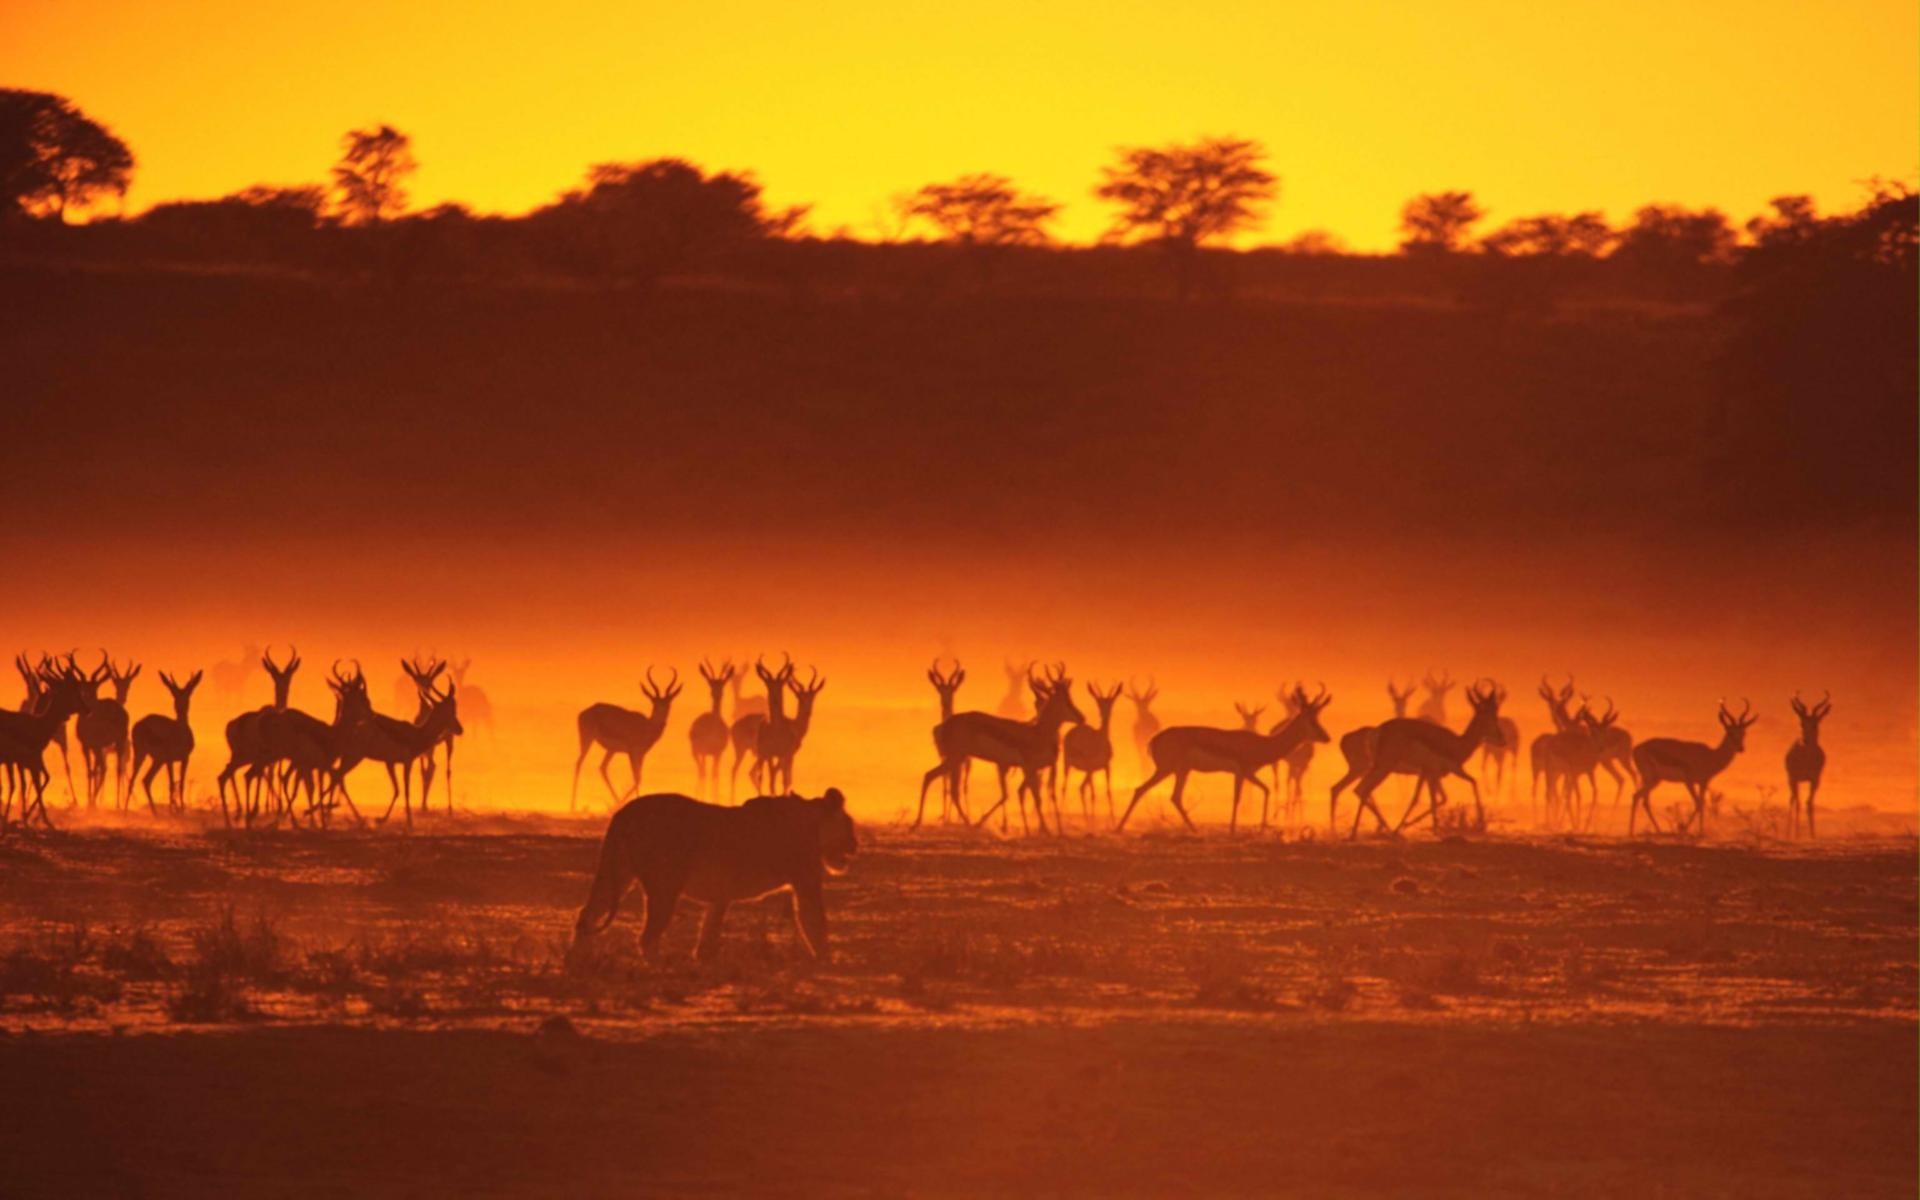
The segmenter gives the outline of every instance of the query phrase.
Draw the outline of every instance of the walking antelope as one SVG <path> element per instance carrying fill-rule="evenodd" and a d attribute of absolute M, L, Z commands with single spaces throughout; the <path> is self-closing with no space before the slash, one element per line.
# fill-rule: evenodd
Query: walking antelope
<path fill-rule="evenodd" d="M 424 661 L 416 656 L 412 661 L 402 660 L 402 669 L 413 684 L 416 692 L 417 710 L 413 721 L 416 725 L 424 723 L 439 700 L 437 685 L 440 676 L 449 670 L 446 660 L 434 658 Z M 446 781 L 447 809 L 450 815 L 453 809 L 453 762 L 456 737 L 464 732 L 464 724 L 457 721 L 449 725 L 443 724 L 441 737 L 429 745 L 420 760 L 422 779 L 422 816 L 428 813 L 432 780 L 435 773 L 434 755 L 436 748 L 444 746 L 446 758 Z M 458 689 L 458 683 L 450 683 L 449 696 Z"/>
<path fill-rule="evenodd" d="M 260 789 L 273 783 L 269 768 L 280 760 L 274 752 L 268 725 L 270 714 L 288 711 L 292 681 L 302 662 L 296 646 L 292 646 L 285 664 L 275 663 L 270 645 L 260 656 L 259 664 L 272 680 L 273 702 L 268 706 L 240 714 L 228 721 L 224 729 L 230 759 L 216 778 L 224 819 L 230 822 L 226 790 L 241 767 L 248 768 L 246 779 L 234 786 L 234 810 L 243 812 L 245 822 L 249 824 L 258 811 Z"/>
<path fill-rule="evenodd" d="M 360 726 L 374 717 L 364 673 L 356 666 L 353 675 L 343 674 L 338 661 L 334 662 L 327 683 L 335 698 L 334 718 L 330 724 L 299 710 L 284 708 L 262 711 L 263 732 L 274 764 L 282 768 L 286 777 L 281 787 L 285 812 L 291 822 L 300 819 L 295 804 L 303 788 L 307 794 L 307 816 L 319 825 L 328 823 L 336 794 L 362 827 L 367 823 L 355 805 L 345 783 L 346 773 L 363 760 L 358 738 Z M 252 806 L 245 811 L 245 819 L 250 825 L 256 813 Z"/>
<path fill-rule="evenodd" d="M 1153 762 L 1149 747 L 1153 738 L 1161 729 L 1161 721 L 1150 709 L 1159 694 L 1155 680 L 1151 676 L 1148 687 L 1142 691 L 1129 679 L 1125 694 L 1135 707 L 1135 714 L 1131 732 L 1142 773 L 1151 772 Z"/>
<path fill-rule="evenodd" d="M 1076 725 L 1067 730 L 1064 740 L 1065 786 L 1072 787 L 1072 771 L 1077 769 L 1083 773 L 1080 796 L 1084 820 L 1088 828 L 1093 828 L 1095 789 L 1092 777 L 1097 773 L 1104 777 L 1109 823 L 1115 818 L 1111 784 L 1111 768 L 1113 749 L 1110 735 L 1112 712 L 1123 689 L 1119 682 L 1104 692 L 1097 683 L 1090 681 L 1085 686 L 1097 709 L 1098 726 Z"/>
<path fill-rule="evenodd" d="M 1028 722 L 976 711 L 962 712 L 940 723 L 934 739 L 942 761 L 922 777 L 922 803 L 927 787 L 942 776 L 954 787 L 963 764 L 971 757 L 995 764 L 1000 780 L 1000 798 L 974 824 L 983 826 L 996 812 L 1002 813 L 1002 830 L 1008 826 L 1006 772 L 1016 767 L 1023 771 L 1017 794 L 1024 832 L 1029 829 L 1026 804 L 1031 795 L 1035 819 L 1043 833 L 1047 830 L 1038 782 L 1042 774 L 1051 770 L 1059 752 L 1061 728 L 1070 723 L 1083 724 L 1085 718 L 1073 701 L 1064 665 L 1055 665 L 1044 679 L 1029 676 L 1028 683 L 1037 711 Z"/>
<path fill-rule="evenodd" d="M 1329 833 L 1337 831 L 1337 803 L 1343 790 L 1366 775 L 1372 763 L 1373 749 L 1379 726 L 1363 726 L 1350 731 L 1339 739 L 1338 746 L 1347 765 L 1346 773 L 1331 787 L 1329 802 Z M 1411 682 L 1402 690 L 1390 678 L 1385 686 L 1394 710 L 1394 719 L 1407 719 L 1407 708 L 1419 685 Z"/>
<path fill-rule="evenodd" d="M 1810 708 L 1803 704 L 1797 692 L 1789 702 L 1801 725 L 1801 737 L 1787 751 L 1785 762 L 1790 792 L 1789 833 L 1797 836 L 1801 813 L 1800 787 L 1806 784 L 1805 819 L 1809 837 L 1815 836 L 1815 802 L 1826 760 L 1825 752 L 1819 742 L 1820 725 L 1831 709 L 1830 694 Z"/>
<path fill-rule="evenodd" d="M 1745 731 L 1758 720 L 1745 701 L 1740 715 L 1733 715 L 1721 701 L 1717 716 L 1724 733 L 1718 745 L 1668 738 L 1651 738 L 1636 745 L 1632 755 L 1641 782 L 1633 794 L 1633 806 L 1629 815 L 1629 837 L 1634 833 L 1636 815 L 1643 806 L 1654 831 L 1660 829 L 1651 804 L 1651 794 L 1661 782 L 1671 781 L 1683 784 L 1694 803 L 1694 813 L 1679 826 L 1682 831 L 1698 821 L 1704 834 L 1708 785 L 1744 748 Z"/>
<path fill-rule="evenodd" d="M 730 659 L 717 668 L 704 658 L 698 668 L 710 691 L 710 710 L 697 715 L 689 728 L 689 740 L 697 774 L 696 792 L 704 795 L 709 786 L 716 797 L 718 790 L 718 770 L 729 741 L 729 726 L 721 711 L 725 690 L 737 677 L 738 673 Z"/>
<path fill-rule="evenodd" d="M 81 747 L 85 769 L 88 808 L 95 807 L 105 789 L 108 757 L 113 756 L 116 802 L 123 811 L 127 806 L 127 776 L 130 754 L 130 719 L 126 704 L 132 683 L 141 671 L 141 665 L 130 660 L 126 669 L 117 667 L 103 648 L 101 665 L 88 679 L 89 689 L 83 689 L 83 706 L 75 721 L 75 735 Z M 112 682 L 112 697 L 99 697 L 98 688 L 102 682 Z"/>
<path fill-rule="evenodd" d="M 803 684 L 791 677 L 786 685 L 795 697 L 795 713 L 789 718 L 783 714 L 777 719 L 771 718 L 760 728 L 755 749 L 755 760 L 750 770 L 750 778 L 757 790 L 764 794 L 783 795 L 792 793 L 794 761 L 809 730 L 817 696 L 827 684 L 814 668 L 809 668 L 809 679 Z"/>
<path fill-rule="evenodd" d="M 605 751 L 598 770 L 617 806 L 628 795 L 637 794 L 640 786 L 644 757 L 664 732 L 673 699 L 681 692 L 676 669 L 664 688 L 653 679 L 653 668 L 649 665 L 641 691 L 651 703 L 651 711 L 645 714 L 608 703 L 596 703 L 581 711 L 577 718 L 578 750 L 573 775 L 570 810 L 576 808 L 579 768 L 590 750 L 598 743 Z M 615 754 L 625 754 L 633 777 L 629 790 L 623 793 L 612 785 L 608 767 Z"/>
<path fill-rule="evenodd" d="M 1486 739 L 1497 734 L 1500 704 L 1506 695 L 1503 690 L 1489 681 L 1475 684 L 1465 692 L 1474 714 L 1459 734 L 1422 718 L 1396 718 L 1379 725 L 1371 749 L 1371 764 L 1354 789 L 1359 803 L 1350 837 L 1356 836 L 1362 813 L 1371 811 L 1382 829 L 1389 828 L 1372 797 L 1374 791 L 1389 774 L 1414 775 L 1416 789 L 1401 820 L 1390 829 L 1396 834 L 1414 820 L 1430 817 L 1438 827 L 1440 808 L 1445 804 L 1444 777 L 1452 776 L 1467 780 L 1473 790 L 1476 828 L 1485 829 L 1485 817 L 1477 782 L 1465 769 L 1465 763 Z M 1428 794 L 1428 809 L 1418 819 L 1414 815 L 1423 790 Z"/>
<path fill-rule="evenodd" d="M 1137 787 L 1115 830 L 1122 830 L 1145 793 L 1170 776 L 1174 779 L 1171 803 L 1190 832 L 1196 828 L 1182 801 L 1189 774 L 1196 772 L 1225 772 L 1235 776 L 1229 832 L 1237 829 L 1237 813 L 1244 784 L 1251 783 L 1263 792 L 1261 828 L 1267 828 L 1271 791 L 1259 777 L 1260 769 L 1287 755 L 1294 746 L 1305 740 L 1325 741 L 1328 737 L 1318 718 L 1331 701 L 1323 686 L 1317 696 L 1309 699 L 1302 690 L 1296 697 L 1297 714 L 1264 736 L 1255 730 L 1183 726 L 1164 728 L 1151 739 L 1148 749 L 1155 768 L 1149 778 Z"/>
<path fill-rule="evenodd" d="M 932 732 L 936 751 L 944 761 L 945 753 L 941 741 L 942 727 L 953 718 L 955 697 L 966 676 L 964 669 L 956 658 L 950 671 L 942 673 L 940 660 L 935 658 L 926 674 L 939 699 L 940 718 Z M 957 781 L 943 778 L 940 820 L 944 823 L 948 820 L 950 811 L 957 812 L 962 823 L 970 823 L 965 810 L 964 799 L 967 777 L 967 764 L 963 762 Z M 924 821 L 925 792 L 923 787 L 915 819 L 911 828 L 918 829 Z"/>
<path fill-rule="evenodd" d="M 783 654 L 783 664 L 779 671 L 769 672 L 761 660 L 755 660 L 755 673 L 762 680 L 766 693 L 759 709 L 736 717 L 728 730 L 733 752 L 730 769 L 730 799 L 737 795 L 737 780 L 742 760 L 750 752 L 756 752 L 761 729 L 776 718 L 784 719 L 783 693 L 794 673 L 790 657 Z"/>
<path fill-rule="evenodd" d="M 404 817 L 410 826 L 413 818 L 410 789 L 412 769 L 419 764 L 423 778 L 423 814 L 426 806 L 425 792 L 431 777 L 427 768 L 435 747 L 464 732 L 457 714 L 456 686 L 449 682 L 443 693 L 433 684 L 422 684 L 423 713 L 412 721 L 369 710 L 344 727 L 334 774 L 344 788 L 344 776 L 362 762 L 376 762 L 384 767 L 391 787 L 389 803 L 379 822 L 388 820 L 396 803 L 404 805 Z M 440 672 L 417 668 L 423 678 L 436 678 Z M 359 689 L 364 690 L 364 676 L 357 676 Z"/>
<path fill-rule="evenodd" d="M 163 768 L 167 770 L 169 809 L 178 813 L 186 807 L 187 766 L 195 743 L 189 720 L 189 708 L 193 693 L 201 681 L 203 672 L 196 670 L 183 685 L 163 671 L 159 677 L 172 696 L 175 715 L 149 714 L 132 727 L 131 740 L 133 752 L 131 773 L 138 775 L 143 764 L 148 766 L 141 782 L 151 812 L 156 811 L 151 779 Z"/>

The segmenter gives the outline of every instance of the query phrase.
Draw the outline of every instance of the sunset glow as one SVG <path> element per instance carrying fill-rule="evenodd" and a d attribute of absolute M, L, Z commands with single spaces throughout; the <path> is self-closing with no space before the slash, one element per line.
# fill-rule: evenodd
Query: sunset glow
<path fill-rule="evenodd" d="M 1920 80 L 1920 23 L 1913 4 L 1876 0 L 1809 7 L 1803 3 L 1359 4 L 1211 0 L 1178 12 L 1156 3 L 1002 3 L 935 9 L 889 3 L 525 4 L 248 3 L 237 0 L 17 0 L 0 11 L 0 54 L 11 83 L 73 95 L 138 149 L 141 163 L 128 208 L 266 183 L 322 182 L 345 128 L 386 121 L 412 133 L 421 163 L 415 205 L 459 200 L 482 211 L 523 212 L 577 182 L 589 163 L 680 155 L 712 168 L 754 170 L 776 204 L 813 203 L 812 229 L 873 237 L 889 228 L 888 198 L 932 180 L 989 170 L 1066 204 L 1056 232 L 1072 242 L 1097 238 L 1107 217 L 1087 192 L 1114 147 L 1225 133 L 1263 140 L 1284 183 L 1274 219 L 1245 245 L 1326 228 L 1361 250 L 1391 249 L 1399 206 L 1419 191 L 1471 188 L 1497 222 L 1538 212 L 1601 209 L 1617 222 L 1648 201 L 1720 206 L 1742 219 L 1779 193 L 1809 192 L 1828 209 L 1856 203 L 1868 175 L 1910 178 L 1920 166 L 1911 111 Z"/>

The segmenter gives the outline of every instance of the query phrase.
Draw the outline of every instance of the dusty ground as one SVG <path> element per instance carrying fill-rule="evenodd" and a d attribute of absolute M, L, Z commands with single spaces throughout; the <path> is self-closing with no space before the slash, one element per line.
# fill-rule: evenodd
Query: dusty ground
<path fill-rule="evenodd" d="M 598 822 L 440 819 L 415 835 L 99 830 L 0 841 L 0 1158 L 13 1193 L 201 1194 L 213 1185 L 310 1194 L 683 1194 L 747 1189 L 790 1194 L 1441 1194 L 1912 1195 L 1916 1173 L 1916 845 L 1859 835 L 1806 845 L 1493 839 L 1339 845 L 1206 835 L 1001 840 L 982 835 L 873 831 L 851 875 L 830 885 L 835 959 L 818 967 L 799 958 L 780 899 L 736 909 L 722 962 L 688 962 L 696 919 L 682 916 L 661 966 L 640 962 L 626 917 L 591 963 L 566 969 L 565 942 L 594 860 Z"/>

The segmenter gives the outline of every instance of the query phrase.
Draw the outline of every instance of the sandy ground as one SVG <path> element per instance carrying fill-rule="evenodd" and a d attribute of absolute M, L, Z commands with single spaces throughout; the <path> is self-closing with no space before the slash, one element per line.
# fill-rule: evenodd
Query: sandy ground
<path fill-rule="evenodd" d="M 0 1151 L 6 1195 L 272 1193 L 315 1194 L 1193 1194 L 1912 1195 L 1916 1176 L 1916 848 L 1911 839 L 1850 835 L 1808 845 L 1503 838 L 1346 844 L 1163 834 L 1050 840 L 874 830 L 851 874 L 830 886 L 835 958 L 817 966 L 798 955 L 780 898 L 735 909 L 721 962 L 692 964 L 693 913 L 680 918 L 662 964 L 638 959 L 630 913 L 589 961 L 566 966 L 566 937 L 594 860 L 598 822 L 441 818 L 415 833 L 230 835 L 190 829 L 97 829 L 0 841 Z"/>

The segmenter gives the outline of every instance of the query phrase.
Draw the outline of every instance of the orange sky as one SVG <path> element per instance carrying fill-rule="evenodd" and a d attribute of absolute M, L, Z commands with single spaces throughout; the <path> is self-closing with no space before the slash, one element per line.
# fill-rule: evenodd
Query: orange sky
<path fill-rule="evenodd" d="M 1180 6 L 1124 0 L 936 6 L 719 0 L 703 4 L 370 2 L 366 0 L 8 0 L 0 9 L 1 83 L 64 92 L 127 138 L 141 160 L 131 204 L 323 178 L 344 128 L 387 120 L 414 134 L 421 163 L 416 202 L 459 199 L 484 210 L 523 211 L 576 180 L 590 162 L 672 155 L 759 173 L 775 203 L 815 203 L 814 229 L 872 235 L 886 197 L 933 179 L 988 169 L 1068 204 L 1058 232 L 1075 241 L 1097 236 L 1106 216 L 1086 193 L 1112 146 L 1226 132 L 1264 140 L 1285 182 L 1281 206 L 1257 242 L 1328 227 L 1361 249 L 1389 248 L 1399 204 L 1418 191 L 1471 188 L 1499 220 L 1541 211 L 1599 207 L 1618 219 L 1646 200 L 1719 205 L 1742 217 L 1782 191 L 1810 191 L 1830 207 L 1854 203 L 1865 175 L 1913 176 L 1919 160 L 1913 117 L 1920 80 L 1920 21 L 1910 0 L 1559 3 L 1371 3 L 1217 0 Z"/>

